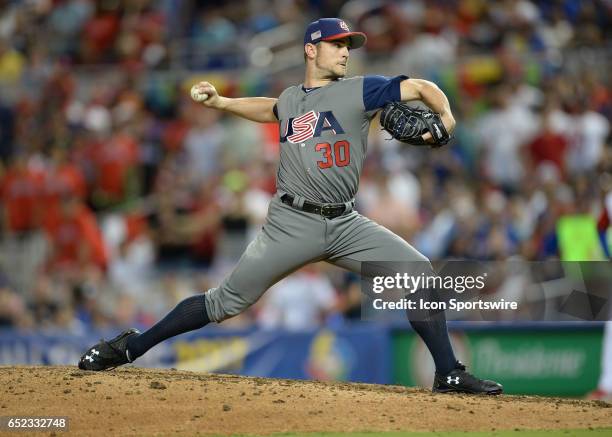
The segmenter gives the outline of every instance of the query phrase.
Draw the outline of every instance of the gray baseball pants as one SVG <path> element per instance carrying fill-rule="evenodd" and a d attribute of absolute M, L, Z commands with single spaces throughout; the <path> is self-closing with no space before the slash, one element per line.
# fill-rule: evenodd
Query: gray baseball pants
<path fill-rule="evenodd" d="M 296 209 L 281 202 L 279 194 L 276 194 L 270 203 L 267 219 L 262 230 L 249 245 L 231 274 L 223 280 L 219 287 L 208 290 L 205 295 L 207 312 L 210 320 L 219 322 L 241 313 L 258 300 L 266 290 L 286 276 L 307 264 L 323 260 L 361 275 L 362 262 L 396 261 L 421 261 L 430 266 L 428 259 L 400 237 L 378 224 L 354 211 L 333 219 L 328 219 L 321 216 Z"/>

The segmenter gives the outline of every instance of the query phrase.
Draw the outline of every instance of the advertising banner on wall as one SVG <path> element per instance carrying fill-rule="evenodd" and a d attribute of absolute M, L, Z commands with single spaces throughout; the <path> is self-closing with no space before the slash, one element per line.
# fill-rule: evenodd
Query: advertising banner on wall
<path fill-rule="evenodd" d="M 469 370 L 480 377 L 502 382 L 505 393 L 571 396 L 582 396 L 596 388 L 600 372 L 602 333 L 601 326 L 573 330 L 551 327 L 544 329 L 492 329 L 456 332 L 450 334 L 458 358 L 469 366 Z M 430 387 L 433 380 L 434 366 L 429 353 L 421 340 L 411 330 L 397 330 L 392 333 L 394 374 L 393 381 L 401 385 Z"/>
<path fill-rule="evenodd" d="M 135 365 L 145 367 L 173 367 L 178 369 L 202 372 L 234 373 L 243 375 L 280 378 L 355 381 L 371 383 L 389 383 L 391 372 L 390 358 L 391 354 L 389 329 L 374 325 L 359 325 L 334 329 L 324 329 L 298 333 L 275 330 L 271 331 L 252 329 L 207 329 L 180 336 L 158 345 L 137 361 Z M 104 335 L 98 333 L 94 335 L 80 336 L 59 333 L 51 334 L 22 334 L 6 331 L 0 333 L 0 365 L 32 364 L 55 365 L 76 364 L 82 352 Z M 109 338 L 116 333 L 109 333 L 105 338 Z"/>

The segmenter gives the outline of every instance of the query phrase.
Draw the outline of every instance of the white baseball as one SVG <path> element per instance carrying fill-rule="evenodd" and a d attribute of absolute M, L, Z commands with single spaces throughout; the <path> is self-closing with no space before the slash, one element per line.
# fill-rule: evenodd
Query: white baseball
<path fill-rule="evenodd" d="M 195 86 L 192 86 L 190 94 L 192 99 L 197 102 L 202 102 L 208 99 L 209 95 L 205 93 L 200 93 L 198 85 L 193 85 Z"/>

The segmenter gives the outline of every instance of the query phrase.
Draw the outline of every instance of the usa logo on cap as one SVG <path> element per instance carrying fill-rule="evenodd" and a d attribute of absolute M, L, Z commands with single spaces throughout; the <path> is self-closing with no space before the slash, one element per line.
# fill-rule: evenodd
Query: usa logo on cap
<path fill-rule="evenodd" d="M 342 39 L 347 39 L 349 43 L 350 48 L 353 49 L 363 46 L 367 39 L 365 34 L 360 32 L 351 32 L 345 21 L 338 18 L 321 18 L 309 24 L 306 30 L 304 38 L 304 44 L 316 44 L 322 41 L 332 41 Z"/>

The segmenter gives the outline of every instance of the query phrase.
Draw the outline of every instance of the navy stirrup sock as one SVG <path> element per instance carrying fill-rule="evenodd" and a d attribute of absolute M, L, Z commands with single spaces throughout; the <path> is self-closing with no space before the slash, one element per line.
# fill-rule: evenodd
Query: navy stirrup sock
<path fill-rule="evenodd" d="M 446 320 L 444 311 L 429 311 L 426 313 L 419 311 L 408 310 L 407 313 L 411 326 L 423 340 L 433 357 L 437 373 L 441 375 L 445 375 L 456 368 L 457 362 L 450 340 L 448 333 Z M 437 292 L 430 290 L 427 291 L 423 290 L 419 297 L 423 297 L 423 293 L 428 296 L 423 298 L 429 300 L 437 299 Z"/>
<path fill-rule="evenodd" d="M 141 356 L 154 346 L 167 339 L 174 336 L 201 328 L 210 322 L 205 307 L 205 296 L 202 294 L 187 298 L 182 301 L 169 313 L 160 321 L 148 330 L 139 335 L 130 337 L 127 346 L 129 357 L 132 361 Z"/>

